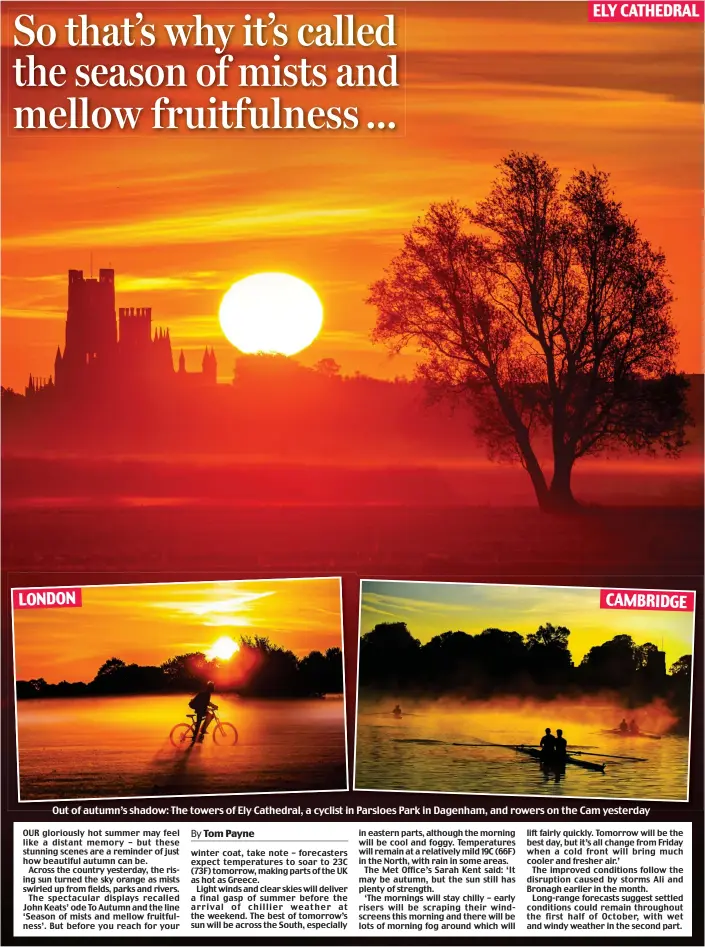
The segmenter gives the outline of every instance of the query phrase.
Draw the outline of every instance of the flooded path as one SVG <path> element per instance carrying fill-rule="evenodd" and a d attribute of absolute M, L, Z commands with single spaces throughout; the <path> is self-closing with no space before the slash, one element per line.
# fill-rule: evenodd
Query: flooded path
<path fill-rule="evenodd" d="M 235 746 L 215 746 L 209 731 L 204 744 L 176 750 L 169 741 L 170 729 L 186 717 L 189 695 L 154 696 L 29 700 L 19 701 L 20 800 L 95 798 L 126 796 L 237 793 L 342 789 L 346 787 L 344 708 L 343 699 L 285 701 L 240 699 L 219 695 L 217 702 L 222 720 L 233 722 L 240 736 Z"/>

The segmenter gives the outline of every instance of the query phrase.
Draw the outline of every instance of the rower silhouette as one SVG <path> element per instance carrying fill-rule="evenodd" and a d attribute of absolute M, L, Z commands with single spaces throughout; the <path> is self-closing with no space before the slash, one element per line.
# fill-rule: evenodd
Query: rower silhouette
<path fill-rule="evenodd" d="M 552 734 L 551 729 L 547 727 L 544 735 L 541 739 L 540 744 L 542 759 L 545 760 L 549 760 L 553 759 L 555 753 L 556 739 Z"/>
<path fill-rule="evenodd" d="M 555 757 L 557 760 L 564 761 L 567 755 L 567 742 L 563 735 L 562 729 L 557 729 L 554 750 Z"/>
<path fill-rule="evenodd" d="M 393 708 L 392 713 L 395 717 L 401 717 L 402 715 L 402 710 L 399 704 L 398 704 Z"/>
<path fill-rule="evenodd" d="M 626 720 L 627 719 L 623 718 L 620 723 L 619 726 L 619 731 L 624 733 L 629 731 L 629 725 Z"/>
<path fill-rule="evenodd" d="M 629 724 L 629 732 L 635 734 L 639 734 L 640 732 L 636 719 L 632 719 Z"/>

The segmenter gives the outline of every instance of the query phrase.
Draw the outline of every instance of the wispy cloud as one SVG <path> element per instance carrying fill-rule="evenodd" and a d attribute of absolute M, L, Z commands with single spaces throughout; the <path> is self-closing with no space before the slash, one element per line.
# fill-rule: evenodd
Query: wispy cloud
<path fill-rule="evenodd" d="M 153 601 L 152 607 L 158 609 L 165 609 L 177 613 L 210 619 L 213 616 L 226 615 L 230 619 L 253 611 L 254 604 L 275 594 L 274 590 L 261 592 L 236 592 L 225 598 L 214 597 L 208 596 L 181 601 Z"/>
<path fill-rule="evenodd" d="M 231 242 L 261 236 L 269 239 L 300 234 L 303 229 L 309 237 L 344 231 L 361 233 L 377 229 L 387 229 L 407 220 L 409 211 L 399 204 L 389 203 L 374 206 L 313 206 L 303 203 L 265 208 L 242 208 L 228 213 L 220 209 L 193 213 L 186 217 L 182 215 L 146 218 L 135 220 L 51 230 L 5 237 L 4 244 L 7 249 L 52 247 L 59 243 L 67 247 L 99 247 L 167 245 L 171 244 Z"/>

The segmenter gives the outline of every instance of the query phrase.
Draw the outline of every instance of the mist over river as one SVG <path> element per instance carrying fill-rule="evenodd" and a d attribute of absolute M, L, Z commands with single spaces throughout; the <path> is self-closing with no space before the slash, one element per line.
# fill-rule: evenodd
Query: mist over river
<path fill-rule="evenodd" d="M 406 715 L 397 720 L 388 711 L 393 704 L 361 700 L 357 731 L 355 788 L 364 789 L 467 793 L 494 795 L 529 795 L 650 800 L 685 800 L 687 796 L 688 764 L 688 737 L 676 735 L 663 736 L 660 740 L 604 734 L 599 731 L 619 722 L 598 708 L 558 705 L 505 708 L 488 704 L 439 705 L 418 703 L 402 706 Z M 567 764 L 562 774 L 545 769 L 540 762 L 511 748 L 515 744 L 537 745 L 545 727 L 563 728 L 570 748 L 581 748 L 585 754 L 576 758 L 607 763 L 604 773 Z M 508 744 L 508 747 L 455 745 L 486 743 Z M 630 756 L 636 760 L 613 759 L 609 756 Z"/>

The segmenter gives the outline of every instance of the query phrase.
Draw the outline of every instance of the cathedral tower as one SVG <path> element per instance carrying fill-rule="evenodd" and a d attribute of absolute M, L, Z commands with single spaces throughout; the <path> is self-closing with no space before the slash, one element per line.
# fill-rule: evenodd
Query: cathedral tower
<path fill-rule="evenodd" d="M 206 347 L 202 361 L 202 371 L 204 383 L 216 385 L 217 380 L 217 359 L 213 348 L 211 348 L 209 353 L 208 347 Z"/>
<path fill-rule="evenodd" d="M 117 344 L 114 273 L 114 269 L 100 269 L 98 279 L 84 278 L 82 270 L 69 270 L 68 303 L 66 326 L 66 343 L 63 355 L 65 367 L 72 370 L 97 358 L 104 362 L 110 362 L 114 357 Z"/>

